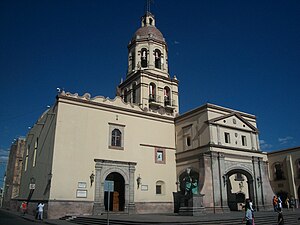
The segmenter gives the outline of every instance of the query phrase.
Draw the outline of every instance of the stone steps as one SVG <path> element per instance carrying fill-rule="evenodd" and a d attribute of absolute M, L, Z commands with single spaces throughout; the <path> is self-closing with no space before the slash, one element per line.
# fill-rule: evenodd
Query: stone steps
<path fill-rule="evenodd" d="M 172 216 L 170 220 L 162 215 L 153 215 L 153 218 L 145 220 L 141 218 L 137 217 L 131 219 L 130 215 L 126 220 L 112 218 L 109 222 L 110 225 L 137 225 L 141 224 L 154 225 L 169 225 L 173 224 L 184 225 L 212 225 L 216 224 L 227 225 L 233 225 L 242 224 L 242 214 L 233 214 L 229 213 L 224 215 L 222 219 L 222 214 L 211 214 L 211 217 L 208 216 L 195 218 L 196 217 L 185 217 Z M 107 220 L 103 217 L 100 218 L 96 217 L 76 217 L 68 219 L 68 221 L 75 224 L 86 225 L 91 225 L 95 224 L 100 225 L 107 225 Z M 269 212 L 267 213 L 261 213 L 255 217 L 255 224 L 260 225 L 273 225 L 277 224 L 277 214 L 273 212 Z M 295 225 L 300 224 L 300 222 L 298 219 L 299 213 L 295 212 L 285 213 L 284 216 L 285 224 L 291 225 Z M 180 220 L 181 221 L 176 221 L 176 217 Z"/>

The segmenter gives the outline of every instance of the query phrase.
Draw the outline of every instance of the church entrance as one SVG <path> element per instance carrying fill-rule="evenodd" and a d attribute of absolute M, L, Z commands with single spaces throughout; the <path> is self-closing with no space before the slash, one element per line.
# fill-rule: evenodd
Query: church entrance
<path fill-rule="evenodd" d="M 243 170 L 233 170 L 227 173 L 227 193 L 228 207 L 229 207 L 231 211 L 241 211 L 245 203 L 245 199 L 249 198 L 253 200 L 254 195 L 253 186 L 253 180 L 251 175 L 247 172 Z"/>
<path fill-rule="evenodd" d="M 110 194 L 110 198 L 108 199 L 108 192 L 105 192 L 104 195 L 104 200 L 105 210 L 107 210 L 108 208 L 108 202 L 109 200 L 109 211 L 119 212 L 120 211 L 124 211 L 125 201 L 125 183 L 124 179 L 122 175 L 116 172 L 112 172 L 107 176 L 105 180 L 112 181 L 114 181 L 114 192 L 111 192 Z"/>

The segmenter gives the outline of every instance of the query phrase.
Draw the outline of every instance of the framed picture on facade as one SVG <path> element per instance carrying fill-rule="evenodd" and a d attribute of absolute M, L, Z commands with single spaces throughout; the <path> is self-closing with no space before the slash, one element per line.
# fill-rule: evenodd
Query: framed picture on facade
<path fill-rule="evenodd" d="M 159 148 L 155 148 L 155 162 L 158 163 L 165 164 L 165 157 L 166 159 L 165 153 L 165 149 Z"/>

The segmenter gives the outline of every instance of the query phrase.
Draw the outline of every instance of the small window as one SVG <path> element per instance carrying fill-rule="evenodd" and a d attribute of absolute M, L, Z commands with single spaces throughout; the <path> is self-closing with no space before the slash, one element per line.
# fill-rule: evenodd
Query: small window
<path fill-rule="evenodd" d="M 163 195 L 165 191 L 164 188 L 165 190 L 165 185 L 163 181 L 157 181 L 156 184 L 156 194 L 159 195 Z"/>
<path fill-rule="evenodd" d="M 161 185 L 156 185 L 156 194 L 162 194 L 162 189 Z"/>
<path fill-rule="evenodd" d="M 38 138 L 37 138 L 35 143 L 34 146 L 33 161 L 33 167 L 37 166 L 36 165 L 37 150 L 38 148 Z"/>
<path fill-rule="evenodd" d="M 165 149 L 156 148 L 155 151 L 155 162 L 161 164 L 165 164 L 165 157 L 166 159 L 165 153 Z"/>
<path fill-rule="evenodd" d="M 186 138 L 186 144 L 188 147 L 191 146 L 191 137 L 189 136 L 187 137 Z"/>
<path fill-rule="evenodd" d="M 230 143 L 230 134 L 226 132 L 224 133 L 225 137 L 225 143 Z"/>
<path fill-rule="evenodd" d="M 28 165 L 29 153 L 30 145 L 28 145 L 26 150 L 25 163 L 24 167 L 24 171 L 27 171 Z"/>
<path fill-rule="evenodd" d="M 247 146 L 247 141 L 246 136 L 242 136 L 244 135 L 240 136 L 242 137 L 242 146 Z"/>

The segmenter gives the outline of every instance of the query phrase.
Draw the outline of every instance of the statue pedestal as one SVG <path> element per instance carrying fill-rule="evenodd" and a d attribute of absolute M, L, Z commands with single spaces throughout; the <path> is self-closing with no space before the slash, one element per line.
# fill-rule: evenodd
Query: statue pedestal
<path fill-rule="evenodd" d="M 179 215 L 184 216 L 200 216 L 204 214 L 205 214 L 205 208 L 203 205 L 203 197 L 204 195 L 199 194 L 197 195 L 192 195 L 188 200 L 186 196 L 183 196 L 183 202 L 182 200 L 179 209 Z"/>

